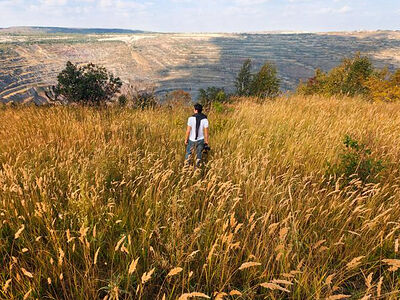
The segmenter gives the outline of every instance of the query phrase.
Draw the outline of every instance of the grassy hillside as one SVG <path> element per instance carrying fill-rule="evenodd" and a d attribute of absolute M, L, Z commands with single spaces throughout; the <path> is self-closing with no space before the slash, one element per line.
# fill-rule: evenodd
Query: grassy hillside
<path fill-rule="evenodd" d="M 354 99 L 290 98 L 264 104 L 240 103 L 223 113 L 210 112 L 212 153 L 205 168 L 197 171 L 183 166 L 185 124 L 191 109 L 178 108 L 150 111 L 110 110 L 70 107 L 4 109 L 0 113 L 0 266 L 0 298 L 79 299 L 188 299 L 192 296 L 217 299 L 309 299 L 374 298 L 397 299 L 400 288 L 399 266 L 400 208 L 400 104 L 371 104 Z M 343 138 L 347 134 L 368 146 L 372 158 L 382 160 L 385 168 L 365 185 L 355 178 L 345 185 L 343 179 L 335 180 L 329 169 L 343 160 Z"/>

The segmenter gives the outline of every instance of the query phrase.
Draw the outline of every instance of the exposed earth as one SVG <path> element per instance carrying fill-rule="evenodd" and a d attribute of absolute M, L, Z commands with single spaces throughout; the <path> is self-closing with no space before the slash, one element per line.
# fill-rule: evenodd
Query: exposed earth
<path fill-rule="evenodd" d="M 52 29 L 45 31 L 24 29 L 24 31 L 12 30 L 0 30 L 0 102 L 30 102 L 41 103 L 47 100 L 43 97 L 42 88 L 55 84 L 57 75 L 64 67 L 68 60 L 81 64 L 91 62 L 102 65 L 131 85 L 153 85 L 157 93 L 161 95 L 173 90 L 182 89 L 196 96 L 198 89 L 213 86 L 224 87 L 229 91 L 233 91 L 233 81 L 244 60 L 248 58 L 253 59 L 255 70 L 268 60 L 274 62 L 278 68 L 283 90 L 293 90 L 301 80 L 311 77 L 317 67 L 327 71 L 341 62 L 343 58 L 359 51 L 370 56 L 377 67 L 388 66 L 391 70 L 400 66 L 400 32 L 387 31 L 371 32 L 305 33 L 253 33 L 231 34 L 206 33 L 180 34 L 146 33 L 142 32 L 130 33 L 91 31 L 94 33 L 70 33 L 65 29 L 61 32 Z"/>

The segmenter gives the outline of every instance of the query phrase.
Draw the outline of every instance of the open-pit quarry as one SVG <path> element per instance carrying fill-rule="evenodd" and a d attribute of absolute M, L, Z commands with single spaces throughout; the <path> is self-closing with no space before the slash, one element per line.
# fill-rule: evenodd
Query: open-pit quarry
<path fill-rule="evenodd" d="M 251 57 L 256 71 L 266 60 L 275 63 L 278 69 L 284 91 L 293 90 L 301 80 L 312 76 L 316 68 L 328 70 L 340 63 L 344 57 L 352 55 L 358 51 L 371 57 L 377 67 L 388 66 L 390 70 L 400 66 L 400 32 L 311 33 L 191 34 L 140 33 L 136 34 L 12 34 L 0 32 L 0 101 L 4 103 L 15 102 L 21 103 L 32 102 L 39 104 L 47 101 L 41 92 L 42 88 L 56 84 L 58 74 L 64 67 L 67 61 L 82 64 L 90 62 L 104 66 L 125 82 L 135 86 L 143 84 L 154 86 L 156 93 L 162 95 L 173 90 L 185 90 L 196 96 L 198 89 L 212 86 L 225 87 L 227 91 L 233 91 L 234 79 L 244 60 Z"/>

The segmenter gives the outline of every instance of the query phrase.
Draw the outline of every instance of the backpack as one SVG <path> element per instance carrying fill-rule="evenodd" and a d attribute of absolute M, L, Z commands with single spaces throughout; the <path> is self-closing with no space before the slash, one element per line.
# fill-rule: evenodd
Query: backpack
<path fill-rule="evenodd" d="M 198 113 L 193 115 L 193 117 L 197 118 L 196 119 L 196 138 L 195 136 L 196 141 L 197 141 L 199 133 L 200 126 L 201 122 L 201 120 L 206 119 L 207 119 L 207 116 L 202 113 Z"/>

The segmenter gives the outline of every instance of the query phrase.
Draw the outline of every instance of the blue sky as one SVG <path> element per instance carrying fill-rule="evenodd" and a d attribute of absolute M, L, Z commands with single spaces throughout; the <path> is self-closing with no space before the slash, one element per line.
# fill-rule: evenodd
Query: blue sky
<path fill-rule="evenodd" d="M 0 27 L 30 25 L 43 26 L 84 27 L 121 28 L 169 32 L 229 32 L 285 30 L 290 31 L 326 31 L 349 30 L 370 30 L 383 29 L 400 30 L 400 0 L 225 0 L 0 0 Z"/>

